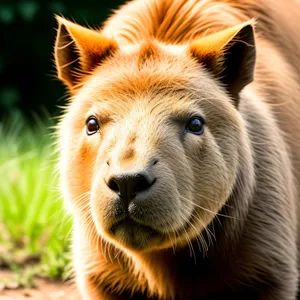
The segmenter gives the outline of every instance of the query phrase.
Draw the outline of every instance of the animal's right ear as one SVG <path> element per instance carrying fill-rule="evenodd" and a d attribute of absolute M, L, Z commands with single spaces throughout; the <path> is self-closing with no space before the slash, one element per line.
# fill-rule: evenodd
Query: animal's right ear
<path fill-rule="evenodd" d="M 118 49 L 118 45 L 113 39 L 106 37 L 99 32 L 98 31 L 89 29 L 76 24 L 65 19 L 57 16 L 58 26 L 55 48 L 55 61 L 58 78 L 64 82 L 72 92 L 76 89 L 76 85 L 80 83 L 80 80 L 83 75 L 91 73 L 95 67 L 101 63 L 106 57 L 110 55 Z"/>

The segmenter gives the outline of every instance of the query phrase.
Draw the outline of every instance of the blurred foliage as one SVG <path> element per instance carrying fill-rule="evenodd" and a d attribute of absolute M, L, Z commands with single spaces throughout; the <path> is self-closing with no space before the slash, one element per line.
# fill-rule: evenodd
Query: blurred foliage
<path fill-rule="evenodd" d="M 1 0 L 0 3 L 0 28 L 1 36 L 0 59 L 0 118 L 12 111 L 18 111 L 20 110 L 30 117 L 34 111 L 40 111 L 45 108 L 49 111 L 51 115 L 59 113 L 57 107 L 64 104 L 66 92 L 62 84 L 55 79 L 55 69 L 53 63 L 53 47 L 56 33 L 55 29 L 57 25 L 53 14 L 60 14 L 83 25 L 99 26 L 108 17 L 112 10 L 124 3 L 124 1 L 118 0 L 88 0 L 84 1 L 74 0 L 57 0 L 53 1 L 31 0 L 10 0 L 6 1 Z"/>
<path fill-rule="evenodd" d="M 39 116 L 35 113 L 31 126 L 19 113 L 15 113 L 11 116 L 5 116 L 0 124 L 0 178 L 3 178 L 0 182 L 0 267 L 8 267 L 23 274 L 24 268 L 30 267 L 32 272 L 52 278 L 68 277 L 70 256 L 68 249 L 71 227 L 71 220 L 65 212 L 59 189 L 58 178 L 55 169 L 57 158 L 53 141 L 53 129 L 48 128 L 55 122 L 41 120 Z M 48 119 L 45 115 L 43 119 Z"/>

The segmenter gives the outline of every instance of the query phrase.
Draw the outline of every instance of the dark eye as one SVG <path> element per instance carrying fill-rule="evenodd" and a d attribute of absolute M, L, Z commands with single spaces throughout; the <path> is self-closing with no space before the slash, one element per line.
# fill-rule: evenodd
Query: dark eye
<path fill-rule="evenodd" d="M 86 133 L 89 135 L 91 135 L 97 132 L 99 132 L 100 127 L 96 118 L 97 117 L 92 116 L 88 118 L 86 122 Z"/>
<path fill-rule="evenodd" d="M 188 122 L 186 128 L 186 132 L 189 132 L 194 134 L 199 135 L 203 134 L 204 130 L 204 126 L 205 122 L 203 118 L 201 117 L 192 117 Z"/>

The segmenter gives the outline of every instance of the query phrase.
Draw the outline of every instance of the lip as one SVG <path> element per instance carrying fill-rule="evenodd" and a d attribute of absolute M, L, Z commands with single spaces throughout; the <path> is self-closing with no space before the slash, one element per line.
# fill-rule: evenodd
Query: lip
<path fill-rule="evenodd" d="M 129 229 L 131 228 L 135 228 L 150 232 L 151 233 L 158 233 L 156 230 L 149 226 L 144 225 L 134 220 L 129 217 L 126 217 L 116 222 L 111 226 L 110 231 L 113 235 L 117 229 L 121 226 Z"/>
<path fill-rule="evenodd" d="M 151 227 L 147 226 L 133 220 L 129 217 L 126 217 L 121 220 L 116 222 L 111 226 L 109 231 L 111 236 L 122 244 L 129 249 L 133 249 L 138 251 L 142 251 L 143 249 L 147 249 L 156 240 L 161 236 L 156 230 Z"/>

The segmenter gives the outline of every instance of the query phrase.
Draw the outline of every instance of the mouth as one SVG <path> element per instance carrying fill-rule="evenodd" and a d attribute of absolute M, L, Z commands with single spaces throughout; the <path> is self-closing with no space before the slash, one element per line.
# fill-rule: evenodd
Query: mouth
<path fill-rule="evenodd" d="M 119 221 L 112 225 L 109 231 L 112 236 L 121 243 L 126 246 L 133 249 L 137 250 L 141 250 L 147 247 L 150 243 L 155 237 L 159 236 L 158 232 L 152 228 L 139 223 L 135 221 L 128 217 Z"/>

